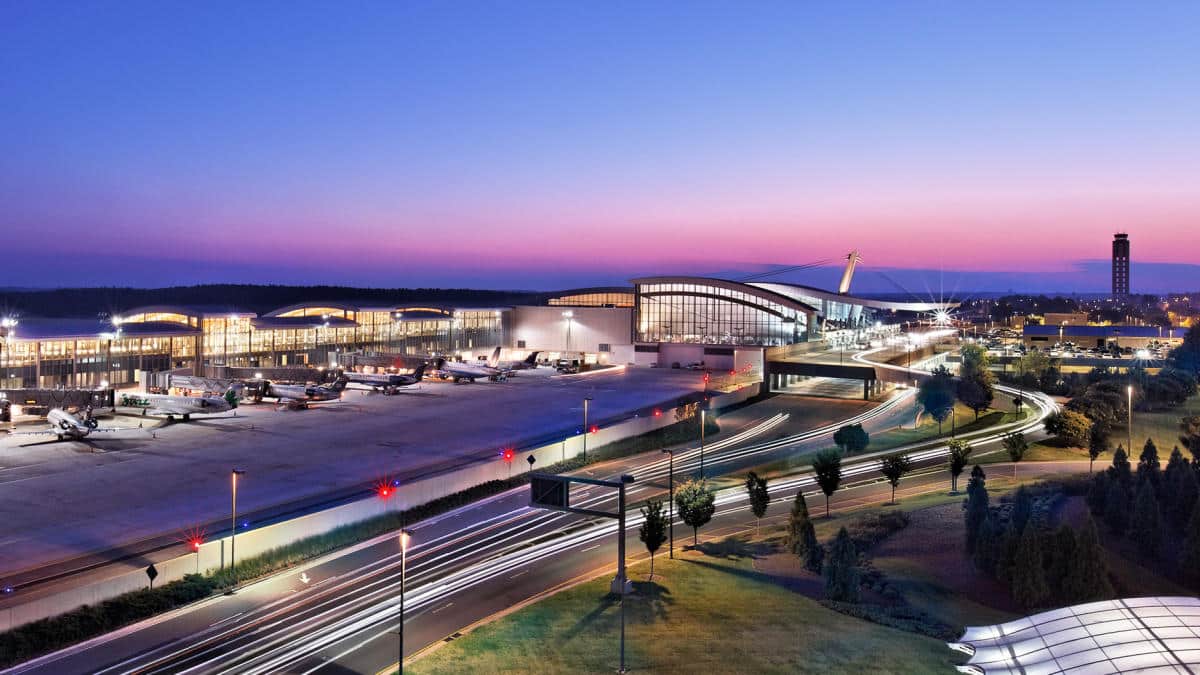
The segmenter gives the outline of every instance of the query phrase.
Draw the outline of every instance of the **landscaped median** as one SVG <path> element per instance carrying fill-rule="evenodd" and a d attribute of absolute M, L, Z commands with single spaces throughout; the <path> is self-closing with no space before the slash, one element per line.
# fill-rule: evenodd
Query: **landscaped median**
<path fill-rule="evenodd" d="M 938 640 L 893 629 L 841 614 L 789 587 L 794 581 L 786 575 L 757 570 L 753 550 L 736 541 L 727 546 L 702 544 L 700 551 L 678 552 L 675 561 L 660 555 L 650 580 L 648 562 L 629 566 L 634 591 L 627 602 L 627 664 L 636 672 L 785 673 L 808 672 L 945 672 L 953 667 L 953 656 Z M 485 625 L 405 666 L 406 672 L 435 674 L 468 672 L 611 673 L 618 668 L 617 638 L 620 622 L 620 603 L 608 591 L 608 576 L 570 588 Z"/>
<path fill-rule="evenodd" d="M 235 571 L 228 567 L 203 574 L 192 574 L 155 588 L 132 591 L 92 605 L 85 605 L 60 615 L 27 623 L 0 634 L 0 667 L 6 667 L 114 630 L 228 589 L 236 578 L 243 584 L 337 550 L 401 528 L 403 522 L 411 524 L 526 484 L 529 480 L 525 473 L 508 479 L 490 481 L 401 512 L 390 512 L 297 541 L 239 561 Z M 572 471 L 588 465 L 693 441 L 699 439 L 699 425 L 692 420 L 684 420 L 641 435 L 623 439 L 589 450 L 586 460 L 580 455 L 547 467 L 543 471 L 558 473 Z M 721 431 L 716 419 L 708 417 L 705 434 L 711 438 Z"/>

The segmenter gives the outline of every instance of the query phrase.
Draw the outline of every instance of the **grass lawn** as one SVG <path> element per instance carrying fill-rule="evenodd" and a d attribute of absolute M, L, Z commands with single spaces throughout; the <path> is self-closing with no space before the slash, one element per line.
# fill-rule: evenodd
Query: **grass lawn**
<path fill-rule="evenodd" d="M 1180 445 L 1178 438 L 1180 434 L 1179 425 L 1180 418 L 1192 415 L 1200 415 L 1200 396 L 1192 396 L 1181 406 L 1171 410 L 1155 412 L 1133 412 L 1133 444 L 1138 451 L 1132 454 L 1136 457 L 1140 452 L 1147 437 L 1153 438 L 1158 449 L 1161 461 L 1165 462 L 1174 446 Z M 1123 428 L 1113 433 L 1112 440 L 1113 446 L 1119 443 L 1123 445 L 1127 443 L 1127 432 Z M 1187 449 L 1180 447 L 1185 457 L 1190 457 Z"/>
<path fill-rule="evenodd" d="M 755 569 L 753 557 L 707 555 L 690 550 L 674 561 L 659 556 L 653 583 L 647 580 L 648 563 L 630 567 L 636 589 L 627 606 L 627 665 L 636 672 L 738 673 L 857 672 L 886 673 L 951 672 L 957 657 L 938 640 L 892 629 L 837 613 L 778 583 L 776 578 Z M 405 667 L 411 673 L 610 673 L 616 671 L 620 606 L 607 593 L 608 579 L 598 579 L 566 590 L 483 626 Z"/>

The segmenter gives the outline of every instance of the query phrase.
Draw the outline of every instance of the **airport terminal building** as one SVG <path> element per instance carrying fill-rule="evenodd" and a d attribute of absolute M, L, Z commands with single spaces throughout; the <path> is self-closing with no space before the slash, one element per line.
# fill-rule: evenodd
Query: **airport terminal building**
<path fill-rule="evenodd" d="M 670 366 L 678 362 L 703 363 L 714 368 L 761 367 L 766 349 L 847 341 L 875 327 L 920 319 L 952 306 L 943 303 L 899 302 L 862 298 L 794 284 L 743 282 L 701 277 L 667 276 L 635 279 L 630 287 L 583 288 L 531 297 L 529 304 L 499 307 L 387 306 L 316 302 L 288 306 L 259 315 L 231 307 L 159 306 L 131 308 L 107 319 L 7 319 L 0 328 L 0 388 L 69 388 L 122 387 L 144 382 L 147 374 L 169 371 L 204 375 L 221 366 L 248 368 L 336 367 L 352 362 L 349 355 L 393 356 L 420 359 L 436 354 L 475 359 L 500 347 L 513 359 L 538 349 L 548 358 L 569 357 L 591 362 Z"/>

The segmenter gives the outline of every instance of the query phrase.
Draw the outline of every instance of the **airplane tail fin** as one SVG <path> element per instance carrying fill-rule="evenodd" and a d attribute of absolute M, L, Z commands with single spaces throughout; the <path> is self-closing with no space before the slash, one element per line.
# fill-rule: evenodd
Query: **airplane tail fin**
<path fill-rule="evenodd" d="M 346 387 L 348 383 L 348 379 L 343 376 L 339 376 L 334 382 L 329 385 L 329 389 L 335 392 L 342 392 Z"/>
<path fill-rule="evenodd" d="M 536 361 L 537 357 L 540 353 L 539 351 L 533 351 L 527 356 L 525 360 L 524 360 L 526 364 L 532 365 L 536 365 Z"/>
<path fill-rule="evenodd" d="M 494 368 L 498 366 L 501 352 L 501 347 L 497 346 L 493 352 L 487 363 L 488 366 Z"/>
<path fill-rule="evenodd" d="M 422 363 L 415 368 L 412 374 L 414 381 L 419 382 L 422 380 L 423 376 L 428 364 Z"/>

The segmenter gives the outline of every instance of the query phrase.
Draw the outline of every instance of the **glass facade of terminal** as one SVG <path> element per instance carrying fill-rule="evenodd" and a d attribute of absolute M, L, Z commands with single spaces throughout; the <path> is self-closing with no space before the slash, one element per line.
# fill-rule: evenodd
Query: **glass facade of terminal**
<path fill-rule="evenodd" d="M 262 367 L 335 365 L 341 353 L 386 354 L 418 356 L 495 348 L 504 344 L 504 311 L 492 309 L 455 310 L 430 308 L 362 309 L 316 307 L 293 309 L 281 314 L 257 318 L 252 314 L 191 314 L 183 312 L 139 312 L 120 317 L 115 331 L 78 336 L 23 337 L 20 324 L 6 331 L 0 342 L 0 388 L 98 388 L 105 382 L 118 387 L 138 382 L 138 371 L 158 372 L 183 368 L 202 373 L 204 366 Z M 314 317 L 312 322 L 303 322 L 303 317 Z"/>
<path fill-rule="evenodd" d="M 549 306 L 601 307 L 634 307 L 634 293 L 630 291 L 609 291 L 597 290 L 577 293 L 551 298 L 546 302 Z"/>
<path fill-rule="evenodd" d="M 769 293 L 757 293 L 748 287 L 744 290 L 696 280 L 682 280 L 640 284 L 636 285 L 635 340 L 641 342 L 661 342 L 763 346 L 776 346 L 808 341 L 812 338 L 810 322 L 814 314 Z"/>

